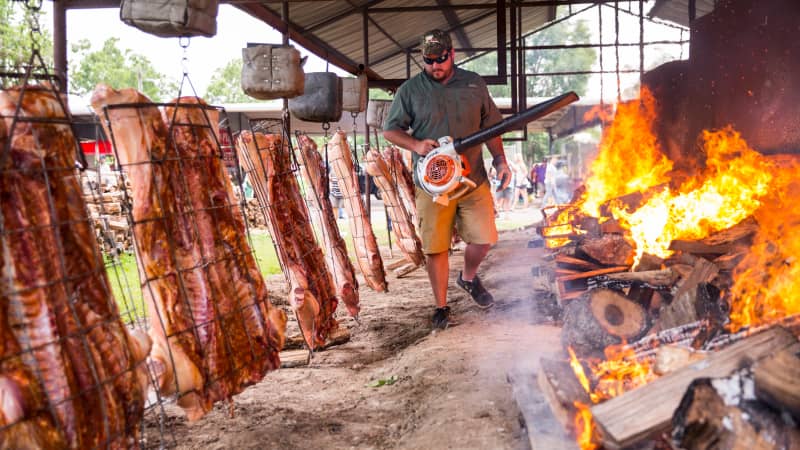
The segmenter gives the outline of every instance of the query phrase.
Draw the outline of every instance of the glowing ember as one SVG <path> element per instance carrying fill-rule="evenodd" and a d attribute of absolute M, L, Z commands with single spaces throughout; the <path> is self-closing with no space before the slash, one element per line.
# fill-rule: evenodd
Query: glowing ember
<path fill-rule="evenodd" d="M 607 201 L 634 192 L 639 192 L 668 181 L 667 173 L 672 169 L 672 162 L 665 157 L 658 147 L 655 135 L 651 128 L 655 115 L 655 102 L 651 93 L 642 88 L 641 100 L 619 104 L 612 123 L 604 131 L 597 158 L 592 163 L 590 169 L 590 177 L 586 182 L 585 194 L 580 201 L 583 212 L 594 217 L 600 217 L 600 206 Z"/>
<path fill-rule="evenodd" d="M 620 347 L 611 346 L 606 348 L 605 354 L 607 359 L 603 361 L 586 361 L 597 382 L 593 391 L 583 366 L 576 356 L 572 348 L 567 348 L 570 358 L 569 363 L 583 389 L 588 393 L 592 403 L 595 404 L 614 397 L 650 381 L 655 377 L 650 369 L 649 364 L 637 361 L 632 350 L 623 351 Z M 598 448 L 592 441 L 594 426 L 589 406 L 575 400 L 574 405 L 577 410 L 574 423 L 578 443 L 583 450 Z"/>
<path fill-rule="evenodd" d="M 619 347 L 610 346 L 605 349 L 606 360 L 589 364 L 594 376 L 598 380 L 594 390 L 591 394 L 592 402 L 597 403 L 616 396 L 652 381 L 655 377 L 649 364 L 645 361 L 638 361 L 633 351 L 629 349 L 624 351 Z"/>

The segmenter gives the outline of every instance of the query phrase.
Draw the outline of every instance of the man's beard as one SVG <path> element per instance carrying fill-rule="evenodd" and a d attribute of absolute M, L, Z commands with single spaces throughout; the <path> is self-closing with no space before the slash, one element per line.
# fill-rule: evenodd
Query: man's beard
<path fill-rule="evenodd" d="M 434 80 L 439 81 L 444 80 L 449 74 L 452 69 L 452 65 L 450 69 L 451 70 L 441 69 L 435 69 L 431 68 L 428 72 L 429 74 Z"/>

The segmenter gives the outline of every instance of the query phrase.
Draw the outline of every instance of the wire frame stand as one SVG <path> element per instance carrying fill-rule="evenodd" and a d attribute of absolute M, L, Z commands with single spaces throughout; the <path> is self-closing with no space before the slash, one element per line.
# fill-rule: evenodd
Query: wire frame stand
<path fill-rule="evenodd" d="M 307 206 L 302 196 L 298 176 L 299 166 L 284 119 L 250 121 L 248 130 L 241 133 L 237 139 L 237 148 L 246 174 L 254 188 L 259 207 L 266 221 L 280 265 L 289 287 L 290 304 L 295 312 L 300 330 L 306 343 L 311 350 L 324 346 L 330 333 L 338 325 L 333 316 L 338 302 L 330 273 L 327 268 L 310 220 Z"/>
<path fill-rule="evenodd" d="M 311 137 L 296 131 L 297 148 L 296 152 L 299 156 L 301 187 L 318 243 L 324 250 L 325 261 L 332 278 L 338 301 L 344 304 L 352 317 L 358 322 L 358 315 L 360 311 L 358 286 L 353 265 L 349 257 L 345 242 L 341 235 L 337 221 L 337 214 L 330 198 L 337 198 L 337 209 L 343 209 L 338 183 L 330 178 L 330 167 L 327 163 L 327 150 L 324 159 L 318 150 L 316 144 Z"/>
<path fill-rule="evenodd" d="M 278 353 L 283 341 L 285 316 L 269 304 L 266 287 L 252 250 L 243 208 L 237 201 L 225 162 L 227 157 L 234 169 L 240 165 L 229 144 L 223 145 L 220 136 L 230 136 L 230 130 L 217 124 L 228 122 L 224 108 L 207 105 L 197 96 L 185 69 L 177 97 L 169 103 L 154 103 L 134 90 L 96 90 L 95 98 L 105 98 L 93 106 L 102 120 L 122 173 L 125 202 L 132 206 L 126 213 L 133 233 L 135 254 L 147 316 L 143 324 L 155 344 L 147 363 L 153 374 L 151 395 L 154 403 L 177 402 L 190 420 L 200 419 L 216 401 L 229 401 L 247 386 L 261 380 L 266 372 L 279 367 Z M 162 411 L 147 421 L 147 429 L 164 432 L 170 419 Z M 192 92 L 183 96 L 185 85 Z"/>
<path fill-rule="evenodd" d="M 3 201 L 0 207 L 0 261 L 4 275 L 1 285 L 0 331 L 4 343 L 0 359 L 0 375 L 4 380 L 4 423 L 0 428 L 0 441 L 9 447 L 97 448 L 142 446 L 147 442 L 164 442 L 164 431 L 152 436 L 143 429 L 145 410 L 161 408 L 147 400 L 148 371 L 145 361 L 147 343 L 131 328 L 136 320 L 129 288 L 109 281 L 120 264 L 116 255 L 103 255 L 83 196 L 98 197 L 97 190 L 82 191 L 78 170 L 88 166 L 76 138 L 73 121 L 60 90 L 61 80 L 49 71 L 34 40 L 29 61 L 16 71 L 0 71 L 0 189 Z M 32 34 L 38 34 L 38 4 L 26 4 L 33 16 Z"/>

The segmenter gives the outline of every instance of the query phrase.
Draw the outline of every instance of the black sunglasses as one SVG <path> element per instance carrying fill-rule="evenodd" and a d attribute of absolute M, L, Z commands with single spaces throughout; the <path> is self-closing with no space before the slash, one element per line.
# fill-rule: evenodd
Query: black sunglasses
<path fill-rule="evenodd" d="M 423 56 L 423 60 L 425 64 L 432 65 L 435 63 L 437 63 L 441 64 L 447 61 L 450 53 L 450 50 L 446 50 L 443 54 L 436 58 L 430 58 Z"/>

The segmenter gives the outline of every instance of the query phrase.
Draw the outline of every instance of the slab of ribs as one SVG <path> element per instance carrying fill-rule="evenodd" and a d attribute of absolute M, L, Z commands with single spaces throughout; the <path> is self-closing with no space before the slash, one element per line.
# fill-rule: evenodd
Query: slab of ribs
<path fill-rule="evenodd" d="M 383 155 L 374 149 L 370 149 L 365 156 L 365 169 L 373 179 L 382 193 L 382 197 L 391 221 L 392 230 L 397 238 L 399 248 L 408 260 L 418 266 L 422 264 L 424 260 L 421 242 L 417 235 L 410 215 L 401 197 L 402 182 L 402 169 L 396 165 L 390 166 L 390 162 L 385 159 Z"/>
<path fill-rule="evenodd" d="M 253 186 L 257 199 L 265 217 L 290 289 L 290 304 L 295 312 L 302 334 L 309 348 L 314 349 L 324 345 L 329 335 L 338 325 L 333 316 L 338 302 L 330 273 L 327 268 L 322 252 L 317 243 L 298 184 L 288 145 L 281 135 L 247 131 L 242 131 L 236 139 L 236 145 L 240 160 Z"/>
<path fill-rule="evenodd" d="M 353 265 L 348 255 L 345 242 L 340 233 L 330 198 L 324 194 L 328 192 L 329 178 L 325 163 L 314 141 L 306 135 L 299 135 L 298 140 L 300 159 L 300 172 L 306 187 L 304 194 L 313 223 L 317 224 L 321 235 L 321 246 L 325 253 L 325 259 L 327 267 L 333 278 L 337 296 L 346 306 L 351 316 L 357 317 L 360 310 L 359 302 L 358 283 Z"/>
<path fill-rule="evenodd" d="M 129 448 L 138 446 L 148 381 L 145 360 L 150 344 L 148 336 L 127 330 L 114 300 L 75 168 L 77 143 L 57 94 L 45 85 L 0 90 L 0 209 L 0 354 L 0 448 L 82 449 L 87 448 Z"/>
<path fill-rule="evenodd" d="M 363 202 L 361 196 L 357 175 L 355 171 L 351 152 L 343 131 L 336 131 L 328 145 L 328 159 L 342 194 L 356 256 L 356 262 L 364 277 L 367 284 L 375 291 L 382 292 L 387 290 L 386 275 L 376 239 Z"/>
<path fill-rule="evenodd" d="M 285 313 L 269 303 L 266 287 L 246 238 L 244 219 L 235 199 L 222 159 L 216 134 L 216 111 L 194 97 L 184 97 L 171 101 L 161 110 L 145 96 L 133 89 L 116 90 L 99 84 L 93 94 L 91 102 L 116 150 L 120 165 L 130 183 L 132 196 L 131 220 L 139 273 L 150 322 L 149 334 L 154 344 L 148 361 L 158 375 L 157 384 L 161 395 L 177 394 L 177 402 L 191 421 L 202 417 L 216 401 L 227 400 L 280 365 L 278 354 L 284 343 Z"/>

